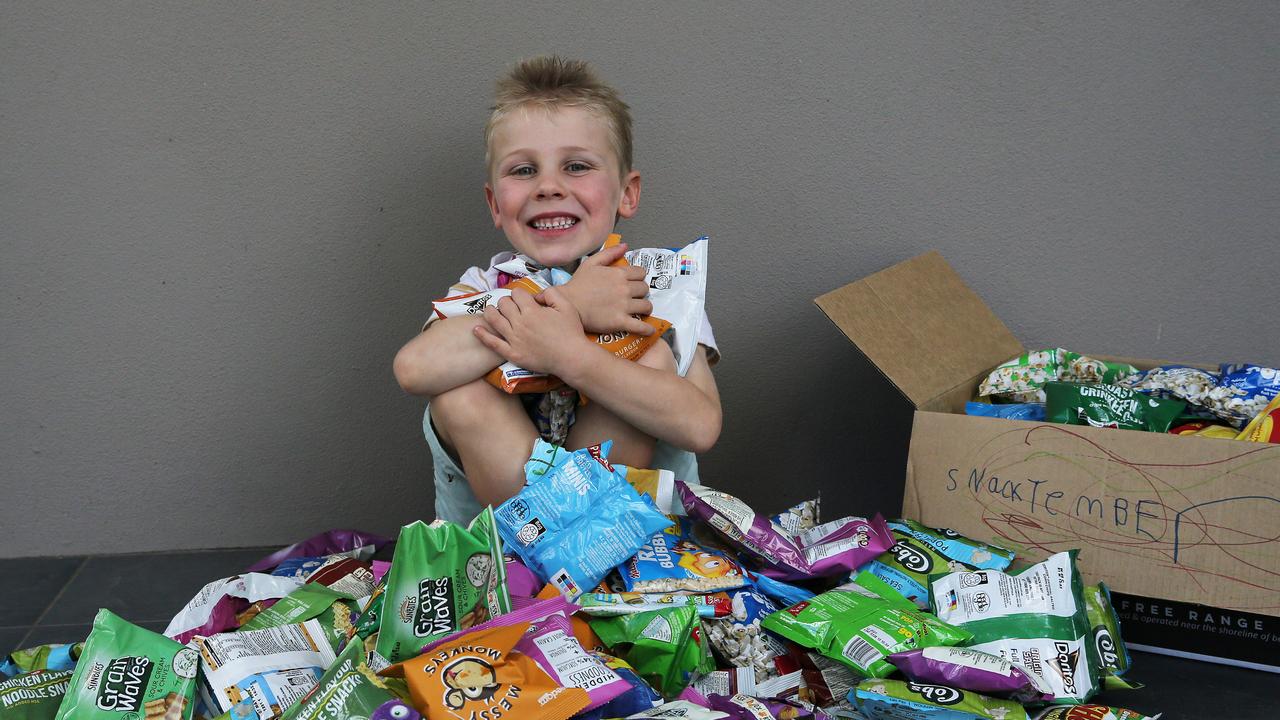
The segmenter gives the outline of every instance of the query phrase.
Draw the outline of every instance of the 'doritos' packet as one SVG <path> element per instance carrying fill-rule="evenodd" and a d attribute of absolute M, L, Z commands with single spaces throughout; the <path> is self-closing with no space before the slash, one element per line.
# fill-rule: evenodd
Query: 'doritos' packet
<path fill-rule="evenodd" d="M 379 674 L 405 678 L 414 706 L 429 720 L 527 718 L 535 720 L 565 720 L 589 706 L 589 698 L 585 689 L 561 687 L 529 657 L 512 650 L 531 624 L 524 622 L 506 626 L 495 626 L 474 632 L 455 635 L 426 648 L 423 654 L 385 669 Z"/>

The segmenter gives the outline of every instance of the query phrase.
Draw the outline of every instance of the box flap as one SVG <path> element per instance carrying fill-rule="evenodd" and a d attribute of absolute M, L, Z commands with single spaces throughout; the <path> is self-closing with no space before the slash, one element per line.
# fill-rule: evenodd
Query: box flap
<path fill-rule="evenodd" d="M 818 297 L 814 302 L 917 408 L 928 406 L 931 401 L 1023 352 L 1023 346 L 935 250 Z"/>

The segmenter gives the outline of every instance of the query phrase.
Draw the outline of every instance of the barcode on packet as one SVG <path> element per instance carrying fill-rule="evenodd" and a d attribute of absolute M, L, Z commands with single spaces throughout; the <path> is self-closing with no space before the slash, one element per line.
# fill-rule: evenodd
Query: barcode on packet
<path fill-rule="evenodd" d="M 864 639 L 855 636 L 845 645 L 842 652 L 844 656 L 859 668 L 865 670 L 869 668 L 872 663 L 884 657 L 882 653 L 873 645 Z"/>

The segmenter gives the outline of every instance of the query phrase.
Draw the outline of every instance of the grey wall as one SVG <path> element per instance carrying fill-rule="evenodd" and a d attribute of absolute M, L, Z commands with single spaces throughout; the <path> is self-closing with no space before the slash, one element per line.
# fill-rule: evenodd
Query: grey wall
<path fill-rule="evenodd" d="M 928 249 L 939 249 L 1026 344 L 1132 356 L 1280 363 L 1276 316 L 1277 206 L 1277 91 L 1280 6 L 1275 3 L 1050 3 L 666 4 L 512 4 L 481 12 L 469 4 L 217 3 L 112 4 L 83 1 L 0 5 L 0 260 L 3 414 L 0 436 L 0 556 L 281 544 L 335 525 L 386 531 L 432 512 L 428 454 L 419 429 L 422 400 L 402 395 L 390 374 L 391 359 L 460 270 L 502 248 L 482 203 L 482 127 L 493 79 L 518 57 L 554 51 L 591 60 L 633 106 L 644 191 L 639 217 L 620 228 L 633 243 L 670 245 L 705 231 L 713 236 L 710 313 L 725 357 L 717 371 L 727 419 L 720 445 L 704 459 L 704 479 L 770 509 L 822 489 L 829 512 L 897 511 L 911 410 L 811 304 L 812 297 Z"/>

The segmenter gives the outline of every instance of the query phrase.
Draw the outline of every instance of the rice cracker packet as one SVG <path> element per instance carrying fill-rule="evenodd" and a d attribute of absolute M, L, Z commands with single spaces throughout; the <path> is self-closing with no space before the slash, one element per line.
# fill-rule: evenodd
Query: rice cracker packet
<path fill-rule="evenodd" d="M 465 529 L 457 524 L 445 522 L 429 526 L 420 521 L 404 526 L 400 532 L 386 584 L 376 649 L 378 653 L 393 663 L 413 656 L 419 648 L 435 639 L 475 626 L 510 610 L 510 600 L 505 579 L 505 563 L 491 508 L 486 508 Z"/>
<path fill-rule="evenodd" d="M 105 609 L 100 609 L 55 720 L 190 720 L 194 709 L 193 697 L 199 660 L 196 651 L 158 634 L 131 624 Z"/>
<path fill-rule="evenodd" d="M 541 720 L 566 720 L 586 708 L 591 703 L 586 690 L 559 686 L 533 659 L 513 650 L 530 627 L 530 622 L 508 625 L 491 626 L 474 632 L 459 633 L 424 649 L 424 653 L 382 670 L 379 675 L 406 678 L 414 707 L 429 720 L 499 720 L 503 718 Z"/>
<path fill-rule="evenodd" d="M 73 673 L 71 670 L 38 670 L 29 673 L 21 674 L 0 683 L 0 717 L 4 720 L 53 720 L 69 686 L 69 681 Z"/>

